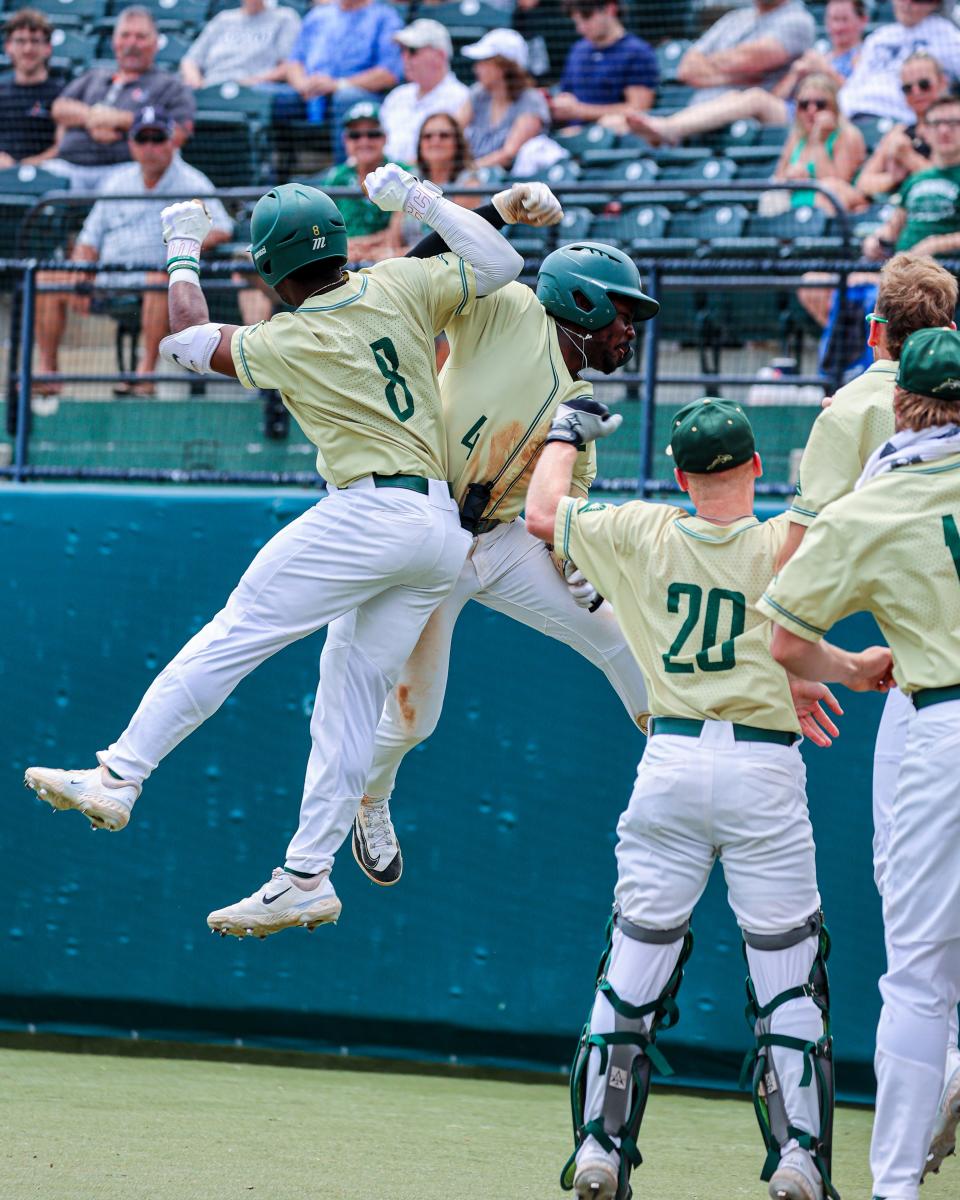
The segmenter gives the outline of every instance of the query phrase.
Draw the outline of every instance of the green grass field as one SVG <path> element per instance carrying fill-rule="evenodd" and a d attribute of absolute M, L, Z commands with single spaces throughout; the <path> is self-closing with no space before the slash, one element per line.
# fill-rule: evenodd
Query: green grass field
<path fill-rule="evenodd" d="M 0 1199 L 5 1200 L 297 1200 L 560 1200 L 558 1176 L 571 1144 L 565 1087 L 448 1077 L 0 1049 Z M 747 1100 L 654 1090 L 640 1140 L 646 1160 L 633 1177 L 635 1196 L 671 1200 L 728 1200 L 767 1196 L 758 1174 L 763 1155 L 751 1107 Z M 871 1112 L 844 1107 L 837 1115 L 835 1178 L 845 1200 L 870 1197 L 867 1157 Z M 952 1195 L 958 1173 L 948 1168 L 924 1188 L 925 1200 Z"/>

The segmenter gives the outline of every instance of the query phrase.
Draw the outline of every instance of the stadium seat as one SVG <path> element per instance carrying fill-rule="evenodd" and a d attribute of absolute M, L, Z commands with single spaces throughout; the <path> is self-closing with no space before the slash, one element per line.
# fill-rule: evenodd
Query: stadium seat
<path fill-rule="evenodd" d="M 671 218 L 668 232 L 670 240 L 679 239 L 692 240 L 695 244 L 708 247 L 718 238 L 740 236 L 749 219 L 749 211 L 741 204 L 727 204 L 707 207 L 683 213 L 674 213 Z"/>
<path fill-rule="evenodd" d="M 669 82 L 662 84 L 657 88 L 655 106 L 652 112 L 665 115 L 679 110 L 688 106 L 694 98 L 695 89 L 687 85 Z"/>
<path fill-rule="evenodd" d="M 661 83 L 670 83 L 676 81 L 676 71 L 680 61 L 693 42 L 685 40 L 672 40 L 657 46 L 656 53 L 660 74 Z"/>
<path fill-rule="evenodd" d="M 724 149 L 735 147 L 744 147 L 756 145 L 762 127 L 759 122 L 753 119 L 744 118 L 733 122 L 731 125 L 699 135 L 697 141 L 703 144 Z"/>
<path fill-rule="evenodd" d="M 750 215 L 741 235 L 721 236 L 712 240 L 712 248 L 715 253 L 728 256 L 758 256 L 781 257 L 790 253 L 792 243 L 800 237 L 809 240 L 823 238 L 826 230 L 827 216 L 822 210 L 811 206 L 801 206 L 775 216 Z"/>
<path fill-rule="evenodd" d="M 588 152 L 609 150 L 616 145 L 617 138 L 613 131 L 596 124 L 578 127 L 574 132 L 560 133 L 555 134 L 555 140 L 568 151 L 573 158 L 580 159 Z"/>
<path fill-rule="evenodd" d="M 54 26 L 62 28 L 78 28 L 92 25 L 103 17 L 106 9 L 106 0 L 36 0 L 36 3 L 31 2 L 30 7 L 38 10 L 49 16 Z M 13 10 L 10 4 L 5 4 L 4 8 L 9 12 Z"/>
<path fill-rule="evenodd" d="M 631 252 L 640 255 L 661 253 L 660 243 L 664 237 L 670 216 L 670 210 L 661 205 L 642 205 L 626 209 L 615 215 L 602 215 L 595 218 L 590 231 L 591 240 L 612 242 Z"/>
<path fill-rule="evenodd" d="M 592 225 L 594 218 L 593 213 L 587 208 L 575 205 L 571 207 L 564 207 L 564 213 L 560 225 L 560 233 L 561 241 L 566 242 L 592 239 Z"/>
<path fill-rule="evenodd" d="M 761 124 L 756 133 L 755 145 L 760 146 L 775 147 L 778 152 L 782 149 L 790 133 L 790 127 L 785 125 L 773 125 Z"/>
<path fill-rule="evenodd" d="M 725 151 L 726 158 L 736 164 L 736 179 L 769 179 L 775 170 L 780 153 L 779 148 L 767 146 L 730 146 Z"/>
<path fill-rule="evenodd" d="M 588 182 L 598 181 L 636 183 L 649 182 L 657 178 L 659 168 L 655 161 L 649 158 L 632 159 L 611 163 L 601 163 L 588 166 L 583 173 L 584 180 Z"/>
<path fill-rule="evenodd" d="M 881 118 L 869 116 L 863 116 L 856 118 L 853 122 L 860 131 L 864 138 L 868 152 L 872 152 L 883 137 L 895 124 L 892 118 L 887 117 Z"/>
<path fill-rule="evenodd" d="M 217 187 L 259 186 L 269 174 L 270 144 L 269 128 L 272 104 L 270 93 L 226 83 L 218 86 L 199 89 L 196 93 L 197 110 L 194 134 L 184 147 L 183 157 L 206 174 Z"/>
<path fill-rule="evenodd" d="M 143 0 L 142 6 L 149 11 L 160 29 L 175 29 L 185 26 L 200 27 L 211 13 L 209 0 Z M 126 0 L 111 0 L 110 13 L 115 15 L 128 5 Z M 231 3 L 226 7 L 237 7 L 236 3 Z"/>
<path fill-rule="evenodd" d="M 19 166 L 0 170 L 0 256 L 53 258 L 65 239 L 67 220 L 66 206 L 52 204 L 39 207 L 31 216 L 29 224 L 24 227 L 24 220 L 44 194 L 69 189 L 69 183 L 67 179 L 31 166 Z"/>
<path fill-rule="evenodd" d="M 468 30 L 473 38 L 478 38 L 484 30 L 510 25 L 510 9 L 506 6 L 496 6 L 484 3 L 480 0 L 453 0 L 449 2 L 427 5 L 429 18 L 439 22 L 449 29 L 453 37 L 453 30 Z"/>
<path fill-rule="evenodd" d="M 707 182 L 733 179 L 737 172 L 736 164 L 731 159 L 707 157 L 682 164 L 671 164 L 658 163 L 659 171 L 658 178 L 662 181 L 678 181 Z"/>
<path fill-rule="evenodd" d="M 191 37 L 160 30 L 158 40 L 157 64 L 169 70 L 175 70 L 186 53 L 193 41 Z"/>
<path fill-rule="evenodd" d="M 94 58 L 95 42 L 90 36 L 76 28 L 54 28 L 51 37 L 52 50 L 50 64 L 54 70 L 65 70 L 75 74 L 88 69 Z"/>

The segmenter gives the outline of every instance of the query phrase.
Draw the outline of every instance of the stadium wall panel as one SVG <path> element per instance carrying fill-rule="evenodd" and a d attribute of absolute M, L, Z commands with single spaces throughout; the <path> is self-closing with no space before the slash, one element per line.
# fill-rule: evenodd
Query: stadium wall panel
<path fill-rule="evenodd" d="M 473 603 L 457 627 L 446 707 L 435 737 L 408 757 L 392 807 L 405 854 L 405 877 L 395 890 L 369 884 L 344 848 L 333 876 L 345 909 L 337 927 L 240 942 L 209 935 L 205 913 L 252 891 L 280 861 L 296 820 L 322 634 L 295 644 L 250 676 L 209 722 L 170 756 L 147 785 L 126 832 L 93 836 L 75 814 L 55 815 L 20 786 L 30 763 L 83 767 L 120 731 L 158 669 L 219 608 L 253 554 L 277 529 L 317 500 L 315 494 L 223 489 L 48 487 L 4 488 L 0 502 L 5 637 L 0 650 L 0 757 L 5 785 L 0 836 L 0 874 L 4 881 L 0 945 L 0 1023 L 8 1030 L 119 1032 L 284 1045 L 558 1068 L 568 1060 L 588 1006 L 614 885 L 614 830 L 644 744 L 600 674 L 567 649 Z M 843 693 L 842 739 L 829 751 L 805 750 L 824 904 L 835 945 L 831 967 L 841 1091 L 868 1091 L 883 953 L 879 908 L 870 870 L 870 773 L 880 699 Z M 685 1079 L 735 1081 L 734 1062 L 748 1046 L 740 939 L 717 871 L 694 918 L 696 946 L 680 998 L 682 1023 L 662 1041 Z M 839 633 L 844 645 L 862 645 L 876 636 L 871 621 L 855 617 Z"/>

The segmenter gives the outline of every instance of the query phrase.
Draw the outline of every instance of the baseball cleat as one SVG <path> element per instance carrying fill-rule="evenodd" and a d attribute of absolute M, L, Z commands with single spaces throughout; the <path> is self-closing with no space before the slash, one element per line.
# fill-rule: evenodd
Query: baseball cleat
<path fill-rule="evenodd" d="M 287 928 L 302 926 L 310 930 L 318 925 L 337 922 L 342 907 L 329 879 L 329 873 L 324 873 L 315 886 L 307 890 L 294 877 L 277 867 L 268 882 L 248 897 L 230 906 L 211 912 L 206 919 L 211 931 L 240 937 L 251 936 L 262 938 Z"/>
<path fill-rule="evenodd" d="M 929 1151 L 922 1175 L 921 1180 L 929 1173 L 937 1174 L 945 1158 L 955 1154 L 956 1150 L 957 1129 L 960 1124 L 960 1068 L 957 1068 L 950 1077 L 945 1086 L 939 1103 Z"/>
<path fill-rule="evenodd" d="M 615 1200 L 619 1185 L 619 1177 L 617 1156 L 606 1152 L 598 1146 L 585 1147 L 577 1156 L 576 1167 L 573 1185 L 577 1200 Z"/>
<path fill-rule="evenodd" d="M 105 767 L 74 771 L 32 767 L 25 772 L 24 783 L 55 810 L 75 809 L 87 817 L 94 829 L 121 830 L 127 825 L 133 805 L 140 793 L 140 786 L 132 782 L 115 779 Z"/>
<path fill-rule="evenodd" d="M 823 1200 L 823 1184 L 819 1173 L 809 1155 L 800 1149 L 791 1151 L 783 1156 L 769 1183 L 769 1196 L 774 1200 Z"/>
<path fill-rule="evenodd" d="M 390 886 L 399 881 L 403 867 L 402 855 L 390 816 L 389 803 L 386 799 L 361 804 L 354 820 L 352 838 L 353 855 L 359 867 L 370 880 L 382 886 Z"/>

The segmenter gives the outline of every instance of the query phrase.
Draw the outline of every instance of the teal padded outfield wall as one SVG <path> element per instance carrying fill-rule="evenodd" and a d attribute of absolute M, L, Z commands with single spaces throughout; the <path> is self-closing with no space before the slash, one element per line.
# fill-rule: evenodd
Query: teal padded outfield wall
<path fill-rule="evenodd" d="M 318 495 L 239 490 L 9 486 L 0 492 L 3 639 L 0 645 L 0 759 L 3 787 L 0 827 L 0 1028 L 99 1031 L 389 1053 L 558 1068 L 569 1059 L 588 1006 L 614 884 L 614 830 L 644 744 L 600 674 L 567 649 L 472 603 L 458 625 L 446 707 L 435 737 L 407 758 L 392 808 L 405 854 L 404 880 L 395 889 L 379 889 L 360 875 L 346 846 L 333 873 L 344 911 L 337 927 L 287 932 L 264 941 L 214 938 L 205 927 L 206 912 L 252 892 L 279 862 L 296 821 L 321 635 L 291 646 L 248 678 L 212 719 L 168 758 L 149 782 L 126 832 L 94 835 L 76 814 L 55 814 L 21 786 L 27 765 L 85 766 L 123 727 L 155 673 L 219 607 L 257 548 Z M 844 695 L 843 737 L 832 749 L 805 751 L 824 905 L 835 944 L 831 966 L 841 1091 L 867 1091 L 883 956 L 879 909 L 870 870 L 870 770 L 880 698 Z M 696 948 L 680 995 L 681 1023 L 662 1043 L 686 1077 L 737 1078 L 734 1063 L 748 1046 L 740 939 L 717 872 L 694 918 Z M 875 635 L 863 618 L 847 623 L 840 640 L 854 646 Z"/>

